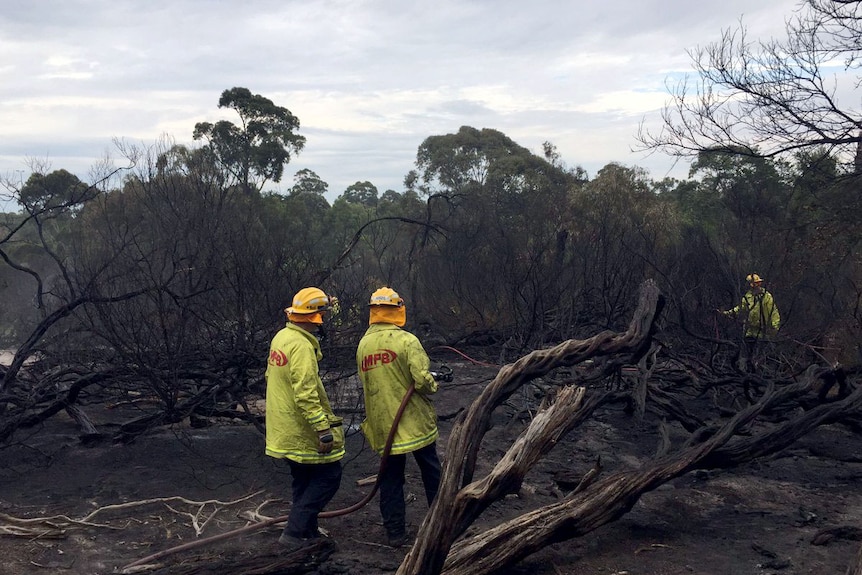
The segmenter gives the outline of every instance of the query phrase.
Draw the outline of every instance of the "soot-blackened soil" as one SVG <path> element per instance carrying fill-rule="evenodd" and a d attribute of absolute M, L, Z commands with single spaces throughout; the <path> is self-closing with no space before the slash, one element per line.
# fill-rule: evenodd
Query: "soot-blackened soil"
<path fill-rule="evenodd" d="M 153 431 L 128 444 L 106 442 L 83 446 L 75 423 L 63 414 L 37 429 L 22 431 L 13 444 L 0 449 L 0 514 L 0 567 L 0 573 L 11 575 L 83 574 L 98 575 L 120 573 L 123 567 L 152 553 L 242 527 L 255 517 L 275 517 L 288 513 L 290 477 L 287 466 L 264 455 L 263 437 L 252 425 L 225 418 L 212 419 L 207 427 L 193 428 L 185 424 Z M 825 426 L 781 453 L 733 470 L 690 473 L 643 496 L 628 515 L 585 536 L 547 547 L 506 572 L 510 575 L 669 575 L 844 574 L 860 544 L 852 538 L 862 524 L 862 466 L 860 437 L 844 426 Z M 637 424 L 622 411 L 604 411 L 573 433 L 527 476 L 523 489 L 491 507 L 473 528 L 479 529 L 557 500 L 562 492 L 553 477 L 562 470 L 583 475 L 600 456 L 605 473 L 636 467 L 653 455 L 660 439 L 651 425 Z M 376 499 L 359 511 L 321 522 L 335 543 L 335 551 L 311 573 L 371 575 L 394 573 L 407 550 L 386 547 Z M 250 554 L 278 553 L 277 526 L 198 550 L 178 553 L 161 560 L 162 566 L 181 565 L 192 555 L 210 554 L 212 566 Z M 439 415 L 451 416 L 472 400 L 497 369 L 464 363 L 454 365 L 456 380 L 443 386 L 435 400 Z M 361 499 L 370 488 L 355 483 L 376 473 L 377 459 L 356 433 L 349 438 L 342 488 L 330 508 L 343 508 Z M 529 416 L 514 401 L 499 409 L 484 442 L 479 473 L 489 469 L 524 427 Z M 414 462 L 408 462 L 408 517 L 414 532 L 427 509 Z M 130 417 L 129 407 L 88 406 L 88 414 L 106 434 Z M 445 460 L 446 441 L 454 417 L 441 421 L 440 455 Z M 814 537 L 826 529 L 848 527 L 826 543 Z"/>

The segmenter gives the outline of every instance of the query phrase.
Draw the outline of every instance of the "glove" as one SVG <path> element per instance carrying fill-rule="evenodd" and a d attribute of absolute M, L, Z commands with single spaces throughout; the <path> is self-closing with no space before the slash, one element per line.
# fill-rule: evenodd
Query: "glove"
<path fill-rule="evenodd" d="M 334 444 L 334 438 L 330 429 L 325 429 L 327 430 L 318 431 L 318 445 L 317 449 L 318 453 L 323 454 L 331 452 L 333 448 Z"/>
<path fill-rule="evenodd" d="M 435 381 L 452 382 L 452 372 L 443 372 L 431 371 L 429 372 Z"/>

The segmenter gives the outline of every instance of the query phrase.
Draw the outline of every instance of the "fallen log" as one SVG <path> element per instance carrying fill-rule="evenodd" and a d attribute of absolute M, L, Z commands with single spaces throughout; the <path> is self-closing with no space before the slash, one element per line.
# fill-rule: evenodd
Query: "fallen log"
<path fill-rule="evenodd" d="M 123 575 L 131 575 L 142 573 L 149 575 L 223 575 L 227 573 L 234 575 L 297 575 L 314 571 L 333 554 L 336 548 L 334 542 L 327 538 L 321 538 L 300 549 L 288 552 L 276 543 L 266 546 L 255 545 L 252 550 L 237 551 L 232 549 L 219 551 L 210 549 L 203 553 L 192 554 L 185 557 L 182 562 L 175 563 L 141 565 L 123 570 Z"/>
<path fill-rule="evenodd" d="M 862 529 L 854 526 L 840 526 L 823 529 L 816 533 L 811 542 L 814 545 L 826 545 L 834 541 L 841 540 L 845 540 L 862 541 Z"/>
<path fill-rule="evenodd" d="M 584 402 L 584 388 L 572 387 L 559 393 L 554 404 L 536 418 L 486 479 L 471 484 L 482 439 L 489 428 L 493 411 L 526 383 L 559 367 L 572 366 L 595 357 L 628 355 L 626 363 L 637 363 L 649 349 L 655 323 L 664 301 L 655 283 L 648 280 L 642 285 L 639 304 L 627 331 L 620 333 L 604 331 L 586 340 L 569 340 L 549 349 L 534 351 L 514 363 L 502 367 L 493 381 L 489 383 L 453 428 L 446 447 L 447 456 L 437 497 L 419 529 L 416 541 L 397 571 L 399 575 L 435 575 L 440 573 L 454 541 L 463 534 L 475 518 L 496 499 L 518 490 L 526 472 L 542 456 L 567 432 L 579 424 L 607 399 L 607 393 L 597 395 Z M 511 547 L 507 541 L 503 546 L 505 554 Z M 515 559 L 517 551 L 508 556 Z"/>
<path fill-rule="evenodd" d="M 853 561 L 847 570 L 846 575 L 862 575 L 862 546 L 860 546 L 858 551 Z"/>
<path fill-rule="evenodd" d="M 629 511 L 643 494 L 694 468 L 703 457 L 730 439 L 738 428 L 744 425 L 762 409 L 764 405 L 758 404 L 740 413 L 721 430 L 704 443 L 687 449 L 683 453 L 664 456 L 639 469 L 615 474 L 596 482 L 579 492 L 574 493 L 557 503 L 530 512 L 454 545 L 445 562 L 442 574 L 477 575 L 490 573 L 516 562 L 550 544 L 583 535 L 617 519 Z"/>
<path fill-rule="evenodd" d="M 570 340 L 548 350 L 536 351 L 503 368 L 452 428 L 446 450 L 447 455 L 438 495 L 420 527 L 416 541 L 397 571 L 398 575 L 486 575 L 503 570 L 548 545 L 583 535 L 618 519 L 631 510 L 642 495 L 683 474 L 699 469 L 730 468 L 782 450 L 819 426 L 855 418 L 862 412 L 862 386 L 841 400 L 796 411 L 791 419 L 765 428 L 754 428 L 753 423 L 765 414 L 799 405 L 799 400 L 811 394 L 813 384 L 832 368 L 814 366 L 790 381 L 759 377 L 760 398 L 742 406 L 725 423 L 697 425 L 698 419 L 686 413 L 684 405 L 642 379 L 630 393 L 637 417 L 654 408 L 684 425 L 690 436 L 674 453 L 666 429 L 657 456 L 639 468 L 617 472 L 605 478 L 590 477 L 583 486 L 553 504 L 528 512 L 480 533 L 465 535 L 468 528 L 490 504 L 518 491 L 526 473 L 561 438 L 590 417 L 598 407 L 612 403 L 610 392 L 595 391 L 588 396 L 583 387 L 571 386 L 561 390 L 554 401 L 536 417 L 487 476 L 473 481 L 476 459 L 493 410 L 524 384 L 560 366 L 569 366 L 593 357 L 630 355 L 628 361 L 634 363 L 647 352 L 661 300 L 654 284 L 646 282 L 642 288 L 641 302 L 626 333 L 603 332 L 585 341 Z"/>

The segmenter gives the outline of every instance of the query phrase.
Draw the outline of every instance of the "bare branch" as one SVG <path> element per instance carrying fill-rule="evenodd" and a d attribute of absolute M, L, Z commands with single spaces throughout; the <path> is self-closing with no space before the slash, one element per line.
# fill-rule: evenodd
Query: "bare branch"
<path fill-rule="evenodd" d="M 805 148 L 820 146 L 851 158 L 860 140 L 862 117 L 858 109 L 846 106 L 839 96 L 840 82 L 847 81 L 848 69 L 856 63 L 860 36 L 858 19 L 854 17 L 858 2 L 841 7 L 830 6 L 825 0 L 810 0 L 809 10 L 786 24 L 786 39 L 755 42 L 748 40 L 746 27 L 741 22 L 736 29 L 724 29 L 720 40 L 691 51 L 690 56 L 700 79 L 696 83 L 687 77 L 669 88 L 673 101 L 662 111 L 662 126 L 658 132 L 653 132 L 642 124 L 637 135 L 641 150 L 659 150 L 677 157 L 695 156 L 702 151 L 711 150 L 770 157 Z M 834 58 L 844 56 L 847 64 L 844 73 L 834 73 L 832 69 Z"/>

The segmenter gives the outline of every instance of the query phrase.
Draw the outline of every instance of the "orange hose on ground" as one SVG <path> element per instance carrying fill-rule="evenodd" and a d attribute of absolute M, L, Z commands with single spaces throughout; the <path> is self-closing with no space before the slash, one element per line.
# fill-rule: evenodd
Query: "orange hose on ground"
<path fill-rule="evenodd" d="M 123 573 L 130 568 L 146 564 L 179 552 L 196 548 L 260 530 L 268 526 L 288 520 L 288 515 L 283 515 L 227 532 L 194 541 L 155 553 L 124 566 L 122 570 Z M 363 507 L 371 500 L 378 490 L 380 478 L 391 451 L 398 425 L 405 409 L 415 390 L 415 386 L 411 384 L 406 392 L 393 421 L 380 461 L 377 477 L 372 489 L 362 500 L 346 508 L 321 512 L 317 517 L 322 518 L 330 518 L 349 514 Z"/>
<path fill-rule="evenodd" d="M 376 479 L 372 489 L 362 500 L 346 508 L 335 510 L 322 512 L 317 516 L 320 518 L 330 518 L 345 515 L 353 512 L 359 509 L 368 503 L 376 493 L 379 487 L 380 477 L 386 465 L 400 420 L 407 405 L 415 390 L 415 386 L 411 383 L 404 397 L 394 418 L 381 458 Z"/>
<path fill-rule="evenodd" d="M 433 347 L 433 349 L 445 349 L 456 353 L 472 363 L 478 365 L 489 367 L 500 367 L 497 365 L 491 364 L 476 360 L 470 357 L 464 353 L 457 349 L 446 345 Z"/>

